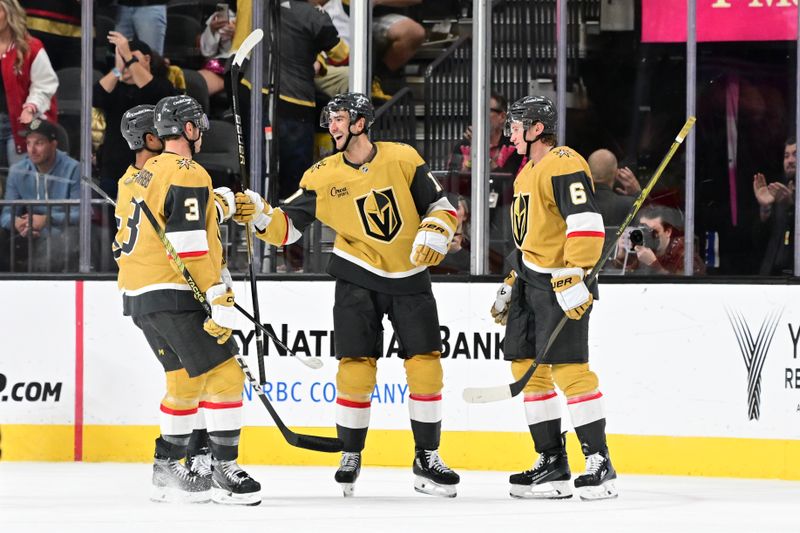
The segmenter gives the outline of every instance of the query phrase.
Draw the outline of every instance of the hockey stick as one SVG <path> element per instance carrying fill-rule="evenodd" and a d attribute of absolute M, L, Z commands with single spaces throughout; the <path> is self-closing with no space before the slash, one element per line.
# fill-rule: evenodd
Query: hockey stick
<path fill-rule="evenodd" d="M 283 342 L 274 334 L 239 305 L 235 303 L 234 307 L 255 326 L 256 330 L 262 332 L 269 337 L 278 348 L 283 350 L 291 357 L 296 359 L 306 366 L 313 369 L 318 369 L 322 367 L 323 363 L 321 359 L 308 355 L 300 356 L 296 354 Z M 116 202 L 109 197 L 102 189 L 89 178 L 84 176 L 81 179 L 89 185 L 104 200 L 112 206 L 116 207 Z"/>
<path fill-rule="evenodd" d="M 669 150 L 646 185 L 641 191 L 627 216 L 620 225 L 612 242 L 607 245 L 601 256 L 584 280 L 587 286 L 597 277 L 600 271 L 616 249 L 617 243 L 627 227 L 633 220 L 663 172 L 665 168 L 693 126 L 696 120 L 695 116 L 690 116 L 676 137 Z M 524 388 L 540 364 L 545 364 L 545 359 L 568 319 L 564 313 L 547 340 L 538 361 L 534 360 L 530 366 L 520 378 L 513 383 L 498 386 L 465 388 L 462 394 L 464 400 L 469 403 L 488 403 L 508 399 L 518 395 Z"/>
<path fill-rule="evenodd" d="M 234 357 L 285 439 L 290 445 L 315 451 L 335 453 L 342 451 L 344 445 L 340 439 L 329 437 L 300 434 L 294 432 L 285 425 L 249 369 L 241 355 L 237 353 Z M 133 198 L 143 212 L 161 241 L 171 260 L 182 274 L 192 291 L 194 297 L 201 305 L 206 313 L 210 318 L 212 310 L 210 305 L 180 257 L 168 239 L 164 231 L 151 211 L 142 198 Z"/>
<path fill-rule="evenodd" d="M 241 66 L 254 47 L 263 39 L 263 31 L 257 28 L 246 37 L 237 51 L 232 62 L 231 73 L 231 92 L 232 108 L 236 130 L 240 172 L 240 186 L 243 191 L 249 188 L 249 179 L 247 174 L 245 153 L 243 139 L 242 122 L 239 109 L 238 80 Z M 260 314 L 256 279 L 253 261 L 253 240 L 250 223 L 246 223 L 245 227 L 247 250 L 247 259 L 254 318 L 256 322 L 260 323 Z M 256 347 L 259 375 L 259 381 L 262 386 L 266 383 L 263 338 L 260 330 L 256 330 Z"/>

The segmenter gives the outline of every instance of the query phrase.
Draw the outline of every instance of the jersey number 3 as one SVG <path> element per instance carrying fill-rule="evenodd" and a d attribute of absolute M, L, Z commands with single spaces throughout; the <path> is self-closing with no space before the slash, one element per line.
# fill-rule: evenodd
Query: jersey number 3
<path fill-rule="evenodd" d="M 133 252 L 138 236 L 139 226 L 141 219 L 141 208 L 139 204 L 132 200 L 133 210 L 126 222 L 126 226 L 129 230 L 129 236 L 121 245 L 120 252 L 127 255 Z"/>

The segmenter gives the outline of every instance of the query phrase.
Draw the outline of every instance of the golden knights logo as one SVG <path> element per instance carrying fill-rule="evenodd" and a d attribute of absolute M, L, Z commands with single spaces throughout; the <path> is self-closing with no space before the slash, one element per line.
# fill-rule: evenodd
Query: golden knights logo
<path fill-rule="evenodd" d="M 381 190 L 373 190 L 368 194 L 355 200 L 358 211 L 365 233 L 372 238 L 385 242 L 391 242 L 399 232 L 402 225 L 402 221 L 393 188 L 389 187 Z"/>
<path fill-rule="evenodd" d="M 195 166 L 195 162 L 191 159 L 187 158 L 182 158 L 177 161 L 178 168 L 181 169 L 190 169 L 194 167 Z"/>
<path fill-rule="evenodd" d="M 530 202 L 530 194 L 516 194 L 511 207 L 511 217 L 513 237 L 517 247 L 521 247 L 527 234 Z"/>

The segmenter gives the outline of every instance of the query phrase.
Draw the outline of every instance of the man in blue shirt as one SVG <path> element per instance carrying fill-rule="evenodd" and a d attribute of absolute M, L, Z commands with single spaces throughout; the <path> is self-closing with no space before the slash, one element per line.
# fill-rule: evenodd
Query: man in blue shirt
<path fill-rule="evenodd" d="M 13 270 L 24 269 L 30 271 L 61 271 L 71 265 L 77 257 L 77 227 L 79 216 L 78 206 L 16 205 L 3 208 L 0 218 L 0 268 L 6 269 L 10 266 L 11 247 L 14 247 L 15 264 Z M 28 154 L 20 161 L 10 167 L 4 200 L 55 200 L 80 199 L 80 182 L 79 163 L 58 148 L 57 127 L 46 120 L 34 119 L 25 133 Z M 32 245 L 33 264 L 28 264 L 28 249 Z"/>

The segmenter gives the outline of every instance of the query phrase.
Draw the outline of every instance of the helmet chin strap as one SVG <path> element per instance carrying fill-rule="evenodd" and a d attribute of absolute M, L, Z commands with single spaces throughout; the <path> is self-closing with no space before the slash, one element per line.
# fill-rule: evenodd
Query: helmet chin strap
<path fill-rule="evenodd" d="M 194 139 L 189 139 L 189 138 L 186 134 L 185 127 L 182 133 L 183 138 L 186 139 L 189 144 L 190 152 L 190 153 L 192 157 L 193 158 L 195 154 L 195 143 L 199 140 L 202 135 L 202 131 L 201 133 L 198 127 L 198 136 Z"/>
<path fill-rule="evenodd" d="M 350 143 L 353 138 L 353 137 L 363 135 L 366 131 L 366 129 L 365 129 L 358 133 L 353 133 L 350 128 L 350 126 L 348 126 L 348 135 L 346 140 L 341 150 L 336 150 L 339 152 L 345 152 L 348 148 Z M 335 139 L 334 142 L 335 144 Z"/>
<path fill-rule="evenodd" d="M 544 134 L 544 130 L 532 140 L 528 140 L 527 135 L 527 130 L 526 130 L 523 138 L 527 145 L 526 156 L 530 161 L 531 157 L 531 152 L 533 144 L 539 140 Z"/>

